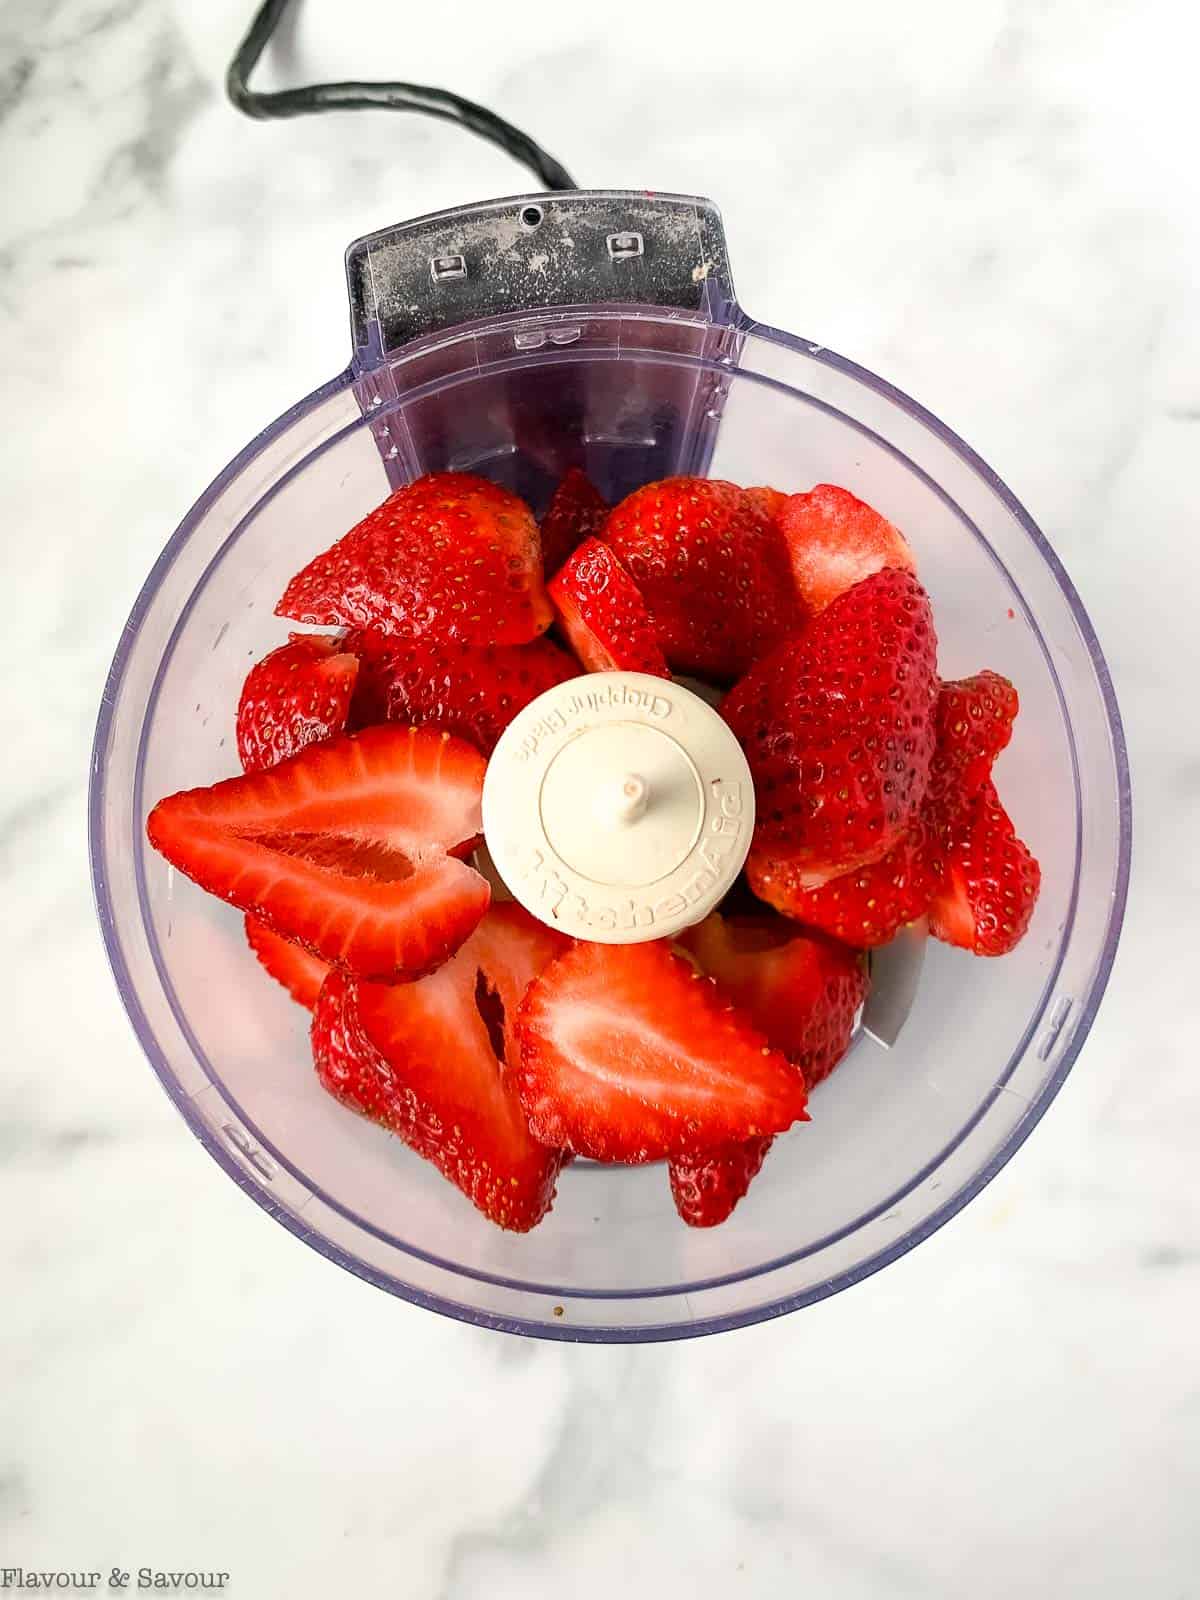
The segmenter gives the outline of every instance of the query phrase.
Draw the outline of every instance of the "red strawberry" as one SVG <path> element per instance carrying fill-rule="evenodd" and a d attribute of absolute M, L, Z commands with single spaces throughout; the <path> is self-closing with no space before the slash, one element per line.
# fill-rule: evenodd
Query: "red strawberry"
<path fill-rule="evenodd" d="M 541 541 L 544 572 L 547 579 L 551 578 L 581 543 L 599 532 L 610 507 L 585 473 L 577 467 L 571 467 L 565 474 L 556 489 L 541 523 Z"/>
<path fill-rule="evenodd" d="M 873 948 L 888 942 L 905 925 L 926 913 L 936 882 L 936 873 L 929 853 L 926 827 L 920 816 L 892 849 L 876 862 L 862 865 L 813 887 L 805 887 L 805 873 L 791 862 L 752 852 L 746 863 L 747 881 L 758 896 L 783 914 L 826 932 L 856 950 Z"/>
<path fill-rule="evenodd" d="M 237 746 L 244 771 L 254 771 L 272 766 L 310 744 L 344 731 L 358 669 L 356 657 L 345 653 L 339 639 L 316 635 L 294 635 L 289 643 L 270 652 L 250 670 L 242 690 L 237 713 Z"/>
<path fill-rule="evenodd" d="M 821 611 L 839 595 L 884 567 L 915 573 L 913 554 L 902 534 L 875 510 L 843 488 L 823 483 L 806 493 L 789 496 L 776 520 L 788 547 L 795 585 L 805 604 L 815 613 Z"/>
<path fill-rule="evenodd" d="M 1026 931 L 1036 903 L 1041 877 L 1039 864 L 1016 834 L 990 780 L 977 791 L 932 809 L 938 826 L 936 852 L 941 874 L 929 908 L 930 931 L 940 939 L 982 955 L 995 956 L 1011 952 Z"/>
<path fill-rule="evenodd" d="M 520 1063 L 509 1062 L 505 1073 L 529 1115 L 531 1130 L 543 1141 L 601 1161 L 644 1162 L 780 1131 L 806 1116 L 804 1078 L 701 977 L 663 941 L 622 946 L 580 943 L 552 964 L 529 988 L 519 1014 Z"/>
<path fill-rule="evenodd" d="M 855 1015 L 866 997 L 867 983 L 863 957 L 819 934 L 807 934 L 771 915 L 728 916 L 713 913 L 678 937 L 682 945 L 768 1042 L 802 1070 L 810 1089 L 827 1077 L 849 1047 Z"/>
<path fill-rule="evenodd" d="M 988 669 L 965 679 L 941 682 L 937 705 L 937 741 L 930 788 L 940 791 L 951 786 L 968 793 L 981 787 L 990 774 L 995 758 L 1008 744 L 1019 707 L 1017 691 L 1008 679 Z"/>
<path fill-rule="evenodd" d="M 691 1227 L 713 1227 L 725 1221 L 749 1189 L 773 1143 L 773 1135 L 759 1136 L 723 1147 L 714 1152 L 680 1156 L 670 1160 L 668 1172 L 672 1197 L 680 1218 Z"/>
<path fill-rule="evenodd" d="M 468 740 L 488 756 L 510 721 L 535 697 L 578 673 L 574 660 L 546 638 L 523 645 L 471 646 L 459 642 L 424 639 L 405 641 L 371 631 L 353 631 L 347 635 L 343 647 L 356 653 L 360 659 L 359 682 L 351 707 L 352 723 L 360 727 L 384 721 L 437 726 Z"/>
<path fill-rule="evenodd" d="M 549 1211 L 563 1155 L 532 1138 L 521 1105 L 502 1083 L 501 1061 L 506 1048 L 504 1015 L 514 1013 L 529 982 L 557 953 L 564 941 L 513 904 L 494 906 L 471 937 L 442 968 L 417 982 L 391 986 L 359 981 L 334 972 L 321 990 L 312 1025 L 314 1059 L 321 1084 L 344 1104 L 396 1134 L 460 1188 L 480 1211 L 501 1227 L 527 1232 Z"/>
<path fill-rule="evenodd" d="M 1007 744 L 1017 709 L 1017 693 L 1006 679 L 988 670 L 965 680 L 941 683 L 936 712 L 938 734 L 924 810 L 897 844 L 877 862 L 866 864 L 810 888 L 804 870 L 791 862 L 754 851 L 747 862 L 747 877 L 754 892 L 785 915 L 826 931 L 850 946 L 866 949 L 887 943 L 903 926 L 926 913 L 938 882 L 939 868 L 933 843 L 938 835 L 937 815 L 931 808 L 959 803 L 959 796 L 972 793 L 985 782 L 996 754 Z"/>
<path fill-rule="evenodd" d="M 755 781 L 758 814 L 753 842 L 760 855 L 791 862 L 800 885 L 809 888 L 863 863 L 878 860 L 898 842 L 917 815 L 927 787 L 935 738 L 936 644 L 928 598 L 911 574 L 885 569 L 846 592 L 809 623 L 799 638 L 779 645 L 734 687 L 721 708 L 743 746 Z"/>
<path fill-rule="evenodd" d="M 314 624 L 370 627 L 407 638 L 430 636 L 479 644 L 520 644 L 533 638 L 549 625 L 552 614 L 542 583 L 539 534 L 528 507 L 510 491 L 469 474 L 446 473 L 426 476 L 394 493 L 339 541 L 293 577 L 276 609 L 279 615 Z"/>
<path fill-rule="evenodd" d="M 484 759 L 466 743 L 434 729 L 379 727 L 310 746 L 274 768 L 164 798 L 151 813 L 146 827 L 151 844 L 191 879 L 331 964 L 363 976 L 392 981 L 412 978 L 439 965 L 467 938 L 482 917 L 491 896 L 486 880 L 451 853 L 470 849 L 479 834 Z"/>
<path fill-rule="evenodd" d="M 761 506 L 736 485 L 718 480 L 678 477 L 645 486 L 627 497 L 608 517 L 602 534 L 641 591 L 668 664 L 673 670 L 728 680 L 743 672 L 776 641 L 799 628 L 804 612 L 797 607 L 782 538 Z"/>
<path fill-rule="evenodd" d="M 582 543 L 549 586 L 550 597 L 571 645 L 581 663 L 589 671 L 629 670 L 667 677 L 668 669 L 640 592 L 609 546 L 593 538 Z"/>
<path fill-rule="evenodd" d="M 830 1073 L 849 1047 L 855 1015 L 866 994 L 866 975 L 861 957 L 819 936 L 809 937 L 768 916 L 724 917 L 715 912 L 679 937 L 681 943 L 757 1028 L 804 1073 L 810 1089 Z M 672 1193 L 680 1217 L 691 1226 L 708 1227 L 724 1221 L 747 1191 L 761 1167 L 773 1140 L 767 1135 L 707 1152 L 674 1157 L 668 1169 Z"/>
<path fill-rule="evenodd" d="M 254 916 L 248 914 L 245 919 L 246 936 L 253 952 L 265 970 L 282 985 L 299 1004 L 311 1011 L 330 967 L 302 947 L 283 938 Z"/>
<path fill-rule="evenodd" d="M 748 498 L 772 521 L 776 521 L 790 498 L 782 492 L 768 486 L 749 487 L 745 492 Z"/>

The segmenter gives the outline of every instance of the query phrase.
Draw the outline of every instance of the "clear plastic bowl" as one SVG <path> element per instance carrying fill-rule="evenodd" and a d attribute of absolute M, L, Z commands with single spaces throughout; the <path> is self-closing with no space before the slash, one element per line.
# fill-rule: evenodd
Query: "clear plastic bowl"
<path fill-rule="evenodd" d="M 986 1184 L 1025 1139 L 1064 1079 L 1091 1026 L 1113 958 L 1126 894 L 1130 832 L 1128 770 L 1107 666 L 1078 597 L 1047 541 L 1002 482 L 949 429 L 892 387 L 821 347 L 754 323 L 727 301 L 720 317 L 617 304 L 501 315 L 428 338 L 394 361 L 355 364 L 251 443 L 198 501 L 152 570 L 122 637 L 104 695 L 95 746 L 90 821 L 98 911 L 120 993 L 150 1061 L 193 1131 L 237 1184 L 302 1240 L 356 1274 L 416 1303 L 484 1326 L 556 1338 L 614 1341 L 689 1337 L 771 1317 L 831 1295 L 895 1259 L 947 1220 Z M 568 1168 L 551 1215 L 528 1236 L 501 1233 L 402 1143 L 333 1103 L 311 1069 L 304 1013 L 258 969 L 244 942 L 240 915 L 194 888 L 147 847 L 143 822 L 159 796 L 235 773 L 234 709 L 248 664 L 287 636 L 271 609 L 290 575 L 415 471 L 456 468 L 498 477 L 538 501 L 572 461 L 585 467 L 612 497 L 647 479 L 689 469 L 793 492 L 827 480 L 850 487 L 907 532 L 934 605 L 944 677 L 994 667 L 1018 685 L 1022 714 L 996 774 L 1005 803 L 1043 865 L 1043 889 L 1029 934 L 1012 956 L 988 962 L 930 941 L 915 1000 L 890 1050 L 861 1030 L 845 1062 L 813 1095 L 812 1122 L 781 1139 L 734 1217 L 714 1231 L 690 1231 L 675 1217 L 663 1168 Z"/>

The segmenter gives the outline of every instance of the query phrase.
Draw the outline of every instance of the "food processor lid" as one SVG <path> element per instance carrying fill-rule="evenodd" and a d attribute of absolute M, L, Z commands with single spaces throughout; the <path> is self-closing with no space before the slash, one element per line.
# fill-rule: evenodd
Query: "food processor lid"
<path fill-rule="evenodd" d="M 595 190 L 546 193 L 498 199 L 430 214 L 361 238 L 347 249 L 346 262 L 355 366 L 364 370 L 385 362 L 422 337 L 511 313 L 606 305 L 647 306 L 698 315 L 712 324 L 729 323 L 735 302 L 720 214 L 711 201 L 698 197 L 638 191 Z"/>
<path fill-rule="evenodd" d="M 492 863 L 515 898 L 543 922 L 571 936 L 605 944 L 634 943 L 671 936 L 707 916 L 728 892 L 746 860 L 754 824 L 754 791 L 745 756 L 726 722 L 702 698 L 678 683 L 637 672 L 587 674 L 555 686 L 530 703 L 504 731 L 488 764 L 483 791 L 483 831 Z"/>

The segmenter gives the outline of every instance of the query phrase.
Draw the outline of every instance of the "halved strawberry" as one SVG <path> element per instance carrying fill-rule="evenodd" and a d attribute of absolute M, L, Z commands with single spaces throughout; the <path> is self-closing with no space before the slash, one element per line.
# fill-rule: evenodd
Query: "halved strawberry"
<path fill-rule="evenodd" d="M 497 1225 L 527 1232 L 549 1211 L 564 1155 L 532 1138 L 521 1105 L 502 1082 L 502 1059 L 507 1047 L 504 1017 L 515 1012 L 527 984 L 555 955 L 565 941 L 513 904 L 494 906 L 459 951 L 438 971 L 413 983 L 391 986 L 353 980 L 335 971 L 325 983 L 316 1006 L 312 1030 L 314 1060 L 321 1084 L 345 1105 L 391 1131 L 433 1164 Z"/>
<path fill-rule="evenodd" d="M 346 535 L 293 578 L 276 608 L 277 614 L 308 623 L 373 628 L 407 638 L 429 636 L 478 644 L 522 644 L 549 626 L 552 614 L 543 586 L 539 533 L 527 505 L 509 491 L 471 474 L 445 473 L 426 476 L 394 493 Z"/>
<path fill-rule="evenodd" d="M 760 1170 L 774 1141 L 773 1136 L 759 1136 L 726 1146 L 714 1152 L 680 1156 L 670 1160 L 668 1171 L 671 1193 L 678 1214 L 688 1226 L 701 1228 L 717 1226 L 726 1220 L 746 1193 Z"/>
<path fill-rule="evenodd" d="M 584 667 L 593 672 L 620 670 L 641 672 L 666 677 L 670 674 L 640 591 L 609 546 L 592 537 L 581 544 L 549 586 L 549 595 L 573 650 Z"/>
<path fill-rule="evenodd" d="M 345 652 L 339 639 L 327 636 L 297 634 L 288 644 L 278 647 L 251 668 L 241 692 L 236 721 L 238 752 L 245 772 L 269 768 L 308 745 L 344 731 L 358 670 L 357 658 Z"/>
<path fill-rule="evenodd" d="M 470 745 L 432 728 L 379 727 L 314 745 L 271 769 L 166 797 L 151 812 L 146 828 L 151 844 L 199 886 L 258 917 L 278 934 L 301 945 L 324 961 L 362 976 L 392 981 L 410 979 L 439 965 L 469 936 L 490 903 L 488 882 L 452 853 L 470 849 L 478 837 L 484 760 Z"/>
<path fill-rule="evenodd" d="M 938 828 L 936 851 L 940 877 L 929 907 L 930 931 L 941 940 L 986 956 L 1004 955 L 1013 949 L 1027 930 L 1040 889 L 1041 874 L 1038 862 L 1017 834 L 989 779 L 979 790 L 933 810 Z"/>
<path fill-rule="evenodd" d="M 927 788 L 935 739 L 936 643 L 928 597 L 911 574 L 886 568 L 848 590 L 810 622 L 798 639 L 784 642 L 756 665 L 731 691 L 720 709 L 746 752 L 755 783 L 757 811 L 754 845 L 761 855 L 793 864 L 798 885 L 807 888 L 883 856 L 897 844 L 917 816 Z"/>
<path fill-rule="evenodd" d="M 348 633 L 343 646 L 360 657 L 359 680 L 351 708 L 352 725 L 361 727 L 381 722 L 434 725 L 466 739 L 489 756 L 505 727 L 529 702 L 548 689 L 578 674 L 573 659 L 549 640 L 540 638 L 526 645 L 471 646 L 460 642 L 428 639 L 402 640 L 365 629 Z"/>
<path fill-rule="evenodd" d="M 770 647 L 801 626 L 804 614 L 795 597 L 782 536 L 759 504 L 731 482 L 678 476 L 642 487 L 619 504 L 606 520 L 602 534 L 640 590 L 668 665 L 674 670 L 728 681 L 744 671 Z"/>
<path fill-rule="evenodd" d="M 855 1017 L 868 989 L 864 961 L 856 952 L 818 933 L 808 934 L 769 914 L 727 916 L 714 912 L 677 939 L 768 1042 L 802 1070 L 810 1089 L 829 1075 L 849 1047 Z"/>
<path fill-rule="evenodd" d="M 767 915 L 727 917 L 714 913 L 679 936 L 679 941 L 755 1026 L 804 1073 L 810 1090 L 833 1070 L 850 1045 L 855 1015 L 865 996 L 867 983 L 862 957 L 818 935 L 808 936 Z M 671 1190 L 680 1217 L 691 1226 L 710 1227 L 724 1221 L 747 1191 L 771 1147 L 771 1136 L 758 1136 L 742 1143 L 673 1158 L 669 1170 Z"/>
<path fill-rule="evenodd" d="M 301 1005 L 311 1011 L 330 967 L 301 946 L 284 939 L 256 917 L 248 914 L 245 919 L 246 936 L 251 948 L 261 965 Z"/>
<path fill-rule="evenodd" d="M 808 608 L 816 614 L 847 590 L 884 567 L 915 572 L 915 559 L 902 533 L 876 511 L 842 487 L 822 483 L 806 493 L 792 495 L 777 513 L 777 522 L 787 545 L 796 588 Z"/>
<path fill-rule="evenodd" d="M 855 949 L 871 949 L 889 942 L 903 926 L 926 914 L 937 879 L 929 849 L 926 823 L 919 816 L 893 848 L 877 861 L 860 866 L 813 887 L 806 887 L 806 874 L 793 863 L 753 851 L 746 863 L 747 879 L 755 894 L 786 916 L 822 930 Z"/>
<path fill-rule="evenodd" d="M 545 1142 L 602 1161 L 642 1163 L 782 1130 L 807 1115 L 804 1077 L 729 1005 L 715 987 L 661 941 L 623 946 L 579 944 L 558 959 L 530 986 L 519 1014 L 520 1062 L 508 1062 L 505 1075 L 525 1106 L 533 1133 Z"/>
<path fill-rule="evenodd" d="M 557 487 L 541 523 L 541 539 L 544 574 L 548 581 L 582 542 L 598 533 L 608 513 L 609 506 L 586 474 L 577 467 L 572 467 L 564 475 Z"/>
<path fill-rule="evenodd" d="M 939 790 L 953 786 L 967 793 L 979 789 L 989 776 L 996 757 L 1008 744 L 1020 704 L 1016 689 L 1006 677 L 986 669 L 967 678 L 941 682 L 937 705 L 937 741 L 930 785 Z"/>

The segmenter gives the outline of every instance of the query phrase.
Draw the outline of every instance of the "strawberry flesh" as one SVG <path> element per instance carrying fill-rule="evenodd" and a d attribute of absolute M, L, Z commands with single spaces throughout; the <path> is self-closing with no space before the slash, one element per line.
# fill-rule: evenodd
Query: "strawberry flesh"
<path fill-rule="evenodd" d="M 330 968 L 328 964 L 315 957 L 302 947 L 283 938 L 256 917 L 248 914 L 245 920 L 245 931 L 251 949 L 266 972 L 282 985 L 296 1002 L 311 1011 Z"/>
<path fill-rule="evenodd" d="M 236 728 L 239 757 L 245 772 L 267 769 L 309 745 L 345 731 L 359 664 L 338 639 L 319 635 L 294 635 L 289 643 L 274 650 L 253 666 L 244 683 L 237 711 Z"/>
<path fill-rule="evenodd" d="M 581 468 L 573 467 L 566 472 L 555 491 L 540 526 L 543 566 L 547 581 L 557 572 L 581 543 L 599 533 L 610 507 Z"/>
<path fill-rule="evenodd" d="M 527 505 L 508 490 L 468 474 L 445 473 L 426 476 L 396 492 L 292 579 L 277 607 L 277 614 L 311 624 L 370 628 L 408 638 L 427 637 L 478 644 L 523 644 L 549 626 L 552 614 L 542 581 L 539 534 Z"/>
<path fill-rule="evenodd" d="M 864 950 L 880 946 L 891 940 L 901 928 L 925 914 L 938 879 L 929 848 L 928 827 L 923 817 L 919 817 L 891 850 L 876 862 L 864 864 L 813 887 L 806 887 L 805 873 L 788 860 L 752 852 L 746 863 L 747 880 L 756 895 L 786 916 L 822 930 L 851 947 Z"/>
<path fill-rule="evenodd" d="M 805 612 L 797 606 L 782 537 L 761 505 L 732 483 L 679 476 L 648 485 L 628 496 L 607 518 L 602 535 L 640 590 L 670 669 L 728 682 L 747 670 L 772 645 L 801 626 Z"/>
<path fill-rule="evenodd" d="M 640 1163 L 782 1131 L 807 1114 L 804 1077 L 703 978 L 662 940 L 625 946 L 579 944 L 562 956 L 530 986 L 518 1017 L 521 1057 L 505 1069 L 539 1140 L 602 1161 Z"/>
<path fill-rule="evenodd" d="M 311 1029 L 314 1059 L 320 1083 L 343 1104 L 395 1134 L 457 1186 L 485 1216 L 502 1228 L 527 1232 L 549 1211 L 564 1155 L 533 1138 L 518 1100 L 503 1084 L 502 1057 L 512 1036 L 506 1027 L 530 981 L 559 951 L 564 941 L 513 904 L 493 907 L 459 951 L 436 972 L 413 983 L 390 986 L 355 980 L 335 971 L 322 987 Z M 491 1027 L 479 999 L 484 994 L 496 996 L 500 1022 Z"/>
<path fill-rule="evenodd" d="M 485 879 L 455 856 L 471 848 L 479 835 L 484 760 L 470 745 L 438 730 L 382 726 L 312 745 L 271 769 L 169 796 L 154 807 L 146 827 L 152 846 L 201 887 L 258 918 L 279 935 L 303 946 L 319 959 L 361 976 L 393 982 L 412 978 L 439 965 L 470 935 L 487 908 L 491 892 Z"/>
<path fill-rule="evenodd" d="M 548 591 L 560 622 L 579 661 L 590 672 L 621 670 L 668 677 L 669 671 L 640 591 L 609 546 L 593 537 L 581 544 L 551 583 Z"/>
<path fill-rule="evenodd" d="M 809 934 L 766 912 L 753 915 L 724 916 L 715 912 L 679 936 L 679 942 L 771 1045 L 802 1070 L 810 1089 L 830 1074 L 850 1045 L 855 1017 L 868 989 L 863 957 L 819 933 Z"/>
<path fill-rule="evenodd" d="M 771 521 L 776 522 L 790 498 L 781 491 L 768 486 L 757 486 L 746 489 L 745 494 Z"/>
<path fill-rule="evenodd" d="M 792 863 L 798 884 L 808 889 L 863 864 L 879 860 L 898 843 L 917 816 L 927 788 L 935 740 L 936 642 L 928 598 L 911 574 L 886 568 L 846 592 L 812 620 L 797 639 L 784 642 L 755 666 L 731 691 L 720 709 L 744 748 L 756 786 L 757 813 L 753 847 L 763 856 Z"/>
<path fill-rule="evenodd" d="M 810 1090 L 833 1070 L 850 1045 L 855 1017 L 866 995 L 867 982 L 863 959 L 832 941 L 801 933 L 769 915 L 725 917 L 715 912 L 679 937 L 681 944 L 771 1044 L 803 1072 Z M 671 1191 L 679 1216 L 692 1227 L 712 1227 L 727 1219 L 761 1168 L 773 1140 L 766 1135 L 711 1151 L 674 1157 L 669 1168 Z"/>
<path fill-rule="evenodd" d="M 822 483 L 809 492 L 790 496 L 776 512 L 777 524 L 787 545 L 796 589 L 805 605 L 816 614 L 844 592 L 884 567 L 915 572 L 915 560 L 904 536 L 878 512 L 842 487 Z"/>
<path fill-rule="evenodd" d="M 483 755 L 490 755 L 505 728 L 527 704 L 548 689 L 578 674 L 575 661 L 548 639 L 539 638 L 526 645 L 473 646 L 456 641 L 400 640 L 367 629 L 348 632 L 342 646 L 359 658 L 358 684 L 351 706 L 351 725 L 359 728 L 382 722 L 437 726 L 471 742 Z"/>

